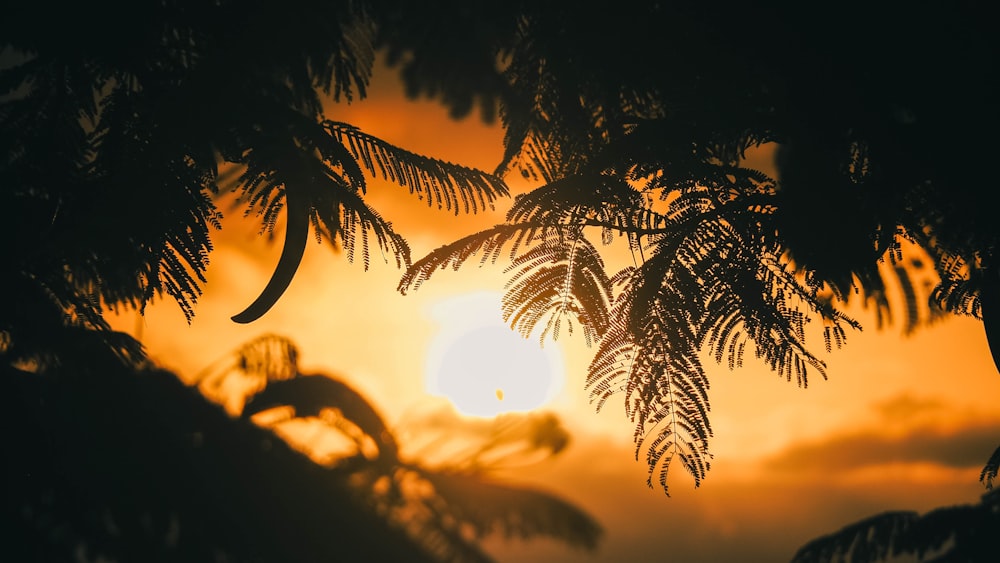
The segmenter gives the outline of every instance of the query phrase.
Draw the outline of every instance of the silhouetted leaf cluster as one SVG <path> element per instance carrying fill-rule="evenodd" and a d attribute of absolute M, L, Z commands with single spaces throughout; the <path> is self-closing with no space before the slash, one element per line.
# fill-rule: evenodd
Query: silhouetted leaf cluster
<path fill-rule="evenodd" d="M 247 385 L 250 392 L 241 411 L 244 420 L 274 408 L 292 408 L 291 418 L 317 420 L 355 444 L 354 451 L 343 454 L 332 465 L 349 483 L 355 496 L 394 526 L 404 530 L 429 553 L 443 561 L 489 561 L 489 557 L 478 547 L 478 539 L 494 533 L 523 538 L 547 536 L 581 547 L 595 549 L 602 529 L 585 512 L 552 494 L 505 483 L 489 476 L 490 469 L 512 455 L 542 451 L 548 456 L 559 452 L 568 443 L 568 436 L 551 415 L 535 421 L 536 415 L 507 415 L 498 418 L 486 441 L 472 444 L 471 452 L 444 451 L 436 463 L 427 464 L 422 458 L 401 457 L 399 441 L 374 406 L 365 397 L 341 380 L 328 374 L 303 374 L 298 371 L 296 347 L 287 338 L 266 334 L 238 348 L 231 359 L 213 367 L 200 383 L 212 382 L 216 400 L 224 402 L 226 393 L 217 391 L 225 378 L 257 379 L 260 385 Z M 462 421 L 455 417 L 432 441 L 461 432 Z M 412 425 L 427 432 L 431 426 L 417 422 Z M 513 443 L 527 448 L 529 452 L 509 448 Z"/>
<path fill-rule="evenodd" d="M 245 323 L 261 316 L 280 296 L 298 267 L 311 225 L 317 235 L 369 264 L 369 241 L 399 266 L 410 265 L 409 247 L 388 221 L 364 202 L 365 174 L 378 172 L 434 204 L 457 211 L 482 210 L 507 193 L 504 184 L 490 175 L 408 153 L 345 124 L 324 120 L 323 99 L 364 97 L 373 61 L 376 29 L 366 2 L 323 3 L 308 0 L 287 5 L 184 2 L 142 3 L 121 16 L 136 23 L 122 34 L 100 10 L 67 10 L 67 25 L 41 23 L 50 19 L 36 6 L 19 6 L 4 18 L 0 81 L 0 144 L 6 157 L 0 163 L 3 207 L 17 218 L 3 229 L 4 286 L 15 288 L 18 300 L 5 299 L 2 308 L 4 350 L 17 347 L 23 360 L 43 347 L 32 345 L 32 326 L 106 328 L 101 308 L 143 307 L 161 294 L 175 300 L 189 320 L 202 287 L 212 245 L 210 235 L 223 217 L 216 205 L 220 165 L 236 166 L 243 171 L 237 183 L 225 189 L 238 192 L 246 214 L 260 217 L 263 232 L 274 229 L 282 209 L 287 210 L 286 241 L 274 275 L 259 299 L 235 319 Z"/>
<path fill-rule="evenodd" d="M 993 107 L 998 42 L 972 5 L 909 9 L 905 15 L 849 3 L 812 18 L 796 7 L 624 2 L 609 10 L 581 10 L 564 2 L 522 7 L 501 70 L 508 86 L 500 113 L 506 130 L 506 151 L 497 172 L 519 171 L 543 185 L 517 198 L 505 223 L 444 246 L 414 263 L 402 279 L 400 290 L 415 289 L 441 267 L 457 268 L 477 255 L 480 263 L 498 260 L 508 247 L 515 263 L 504 312 L 525 335 L 538 326 L 555 328 L 549 311 L 572 312 L 590 338 L 600 338 L 587 382 L 599 407 L 615 392 L 624 395 L 626 412 L 636 423 L 636 442 L 663 487 L 670 461 L 678 457 L 699 484 L 709 465 L 708 379 L 700 360 L 702 352 L 732 369 L 749 350 L 784 378 L 806 385 L 810 373 L 824 374 L 824 365 L 807 341 L 807 324 L 816 321 L 827 349 L 844 344 L 848 329 L 861 326 L 837 310 L 836 303 L 857 297 L 873 307 L 881 324 L 898 317 L 907 332 L 945 312 L 986 316 L 990 291 L 998 285 L 992 256 L 999 236 L 993 211 L 976 203 L 987 199 L 989 181 L 973 163 L 987 163 L 998 147 L 988 134 L 1000 125 Z M 592 273 L 596 259 L 574 263 L 552 240 L 578 249 L 581 235 L 607 243 L 625 241 L 635 263 L 621 272 Z M 748 149 L 777 143 L 777 178 L 744 167 Z M 584 279 L 615 281 L 605 313 L 595 284 L 579 285 Z M 930 269 L 941 279 L 933 288 L 913 283 Z M 904 258 L 903 245 L 917 246 L 930 260 Z M 888 298 L 893 288 L 903 296 L 898 305 Z"/>
<path fill-rule="evenodd" d="M 980 504 L 939 508 L 921 516 L 914 512 L 889 512 L 877 515 L 847 526 L 836 533 L 813 540 L 801 548 L 792 559 L 793 563 L 829 563 L 843 561 L 864 562 L 893 561 L 909 558 L 924 562 L 993 561 L 1000 555 L 1000 547 L 996 540 L 996 532 L 1000 527 L 1000 493 L 992 492 L 982 496 Z"/>
<path fill-rule="evenodd" d="M 0 230 L 5 292 L 0 306 L 0 350 L 8 362 L 56 362 L 61 353 L 45 343 L 45 334 L 95 328 L 108 335 L 101 308 L 143 307 L 158 295 L 174 299 L 189 318 L 203 283 L 218 211 L 220 165 L 237 167 L 240 204 L 270 232 L 286 212 L 286 239 L 274 274 L 258 299 L 233 320 L 247 323 L 263 315 L 285 291 L 297 268 L 310 231 L 368 265 L 372 247 L 407 270 L 399 289 L 415 289 L 439 269 L 509 257 L 513 266 L 503 313 L 518 331 L 556 335 L 564 323 L 577 324 L 597 348 L 587 381 L 598 406 L 619 393 L 635 426 L 636 445 L 665 489 L 668 466 L 676 457 L 700 484 L 709 466 L 709 396 L 703 354 L 733 369 L 749 351 L 779 374 L 802 385 L 825 369 L 808 333 L 821 334 L 827 349 L 841 345 L 855 322 L 836 309 L 840 301 L 857 298 L 874 307 L 880 323 L 899 317 L 906 332 L 946 312 L 982 317 L 996 358 L 999 279 L 995 253 L 1000 236 L 989 185 L 1000 115 L 995 108 L 999 41 L 975 2 L 884 11 L 856 1 L 814 12 L 783 3 L 727 5 L 627 1 L 592 11 L 570 2 L 436 3 L 299 0 L 284 4 L 174 1 L 137 4 L 120 15 L 136 23 L 123 31 L 99 10 L 71 7 L 57 23 L 36 5 L 17 5 L 1 23 L 0 202 L 15 220 Z M 404 237 L 365 200 L 366 174 L 394 181 L 431 205 L 458 212 L 480 210 L 507 193 L 501 179 L 412 153 L 324 116 L 322 101 L 364 97 L 377 47 L 399 68 L 409 94 L 434 96 L 460 117 L 478 105 L 484 118 L 500 115 L 506 139 L 496 175 L 518 172 L 542 185 L 514 201 L 504 223 L 444 246 L 412 264 Z M 776 144 L 776 178 L 745 167 L 749 150 Z M 631 266 L 607 273 L 597 245 L 623 243 L 633 258 Z M 926 259 L 904 257 L 903 245 L 914 246 Z M 938 278 L 928 288 L 915 282 L 929 273 Z M 901 305 L 888 298 L 894 287 L 902 293 Z"/>
<path fill-rule="evenodd" d="M 436 560 L 404 533 L 355 497 L 344 475 L 317 465 L 266 430 L 247 421 L 232 418 L 170 372 L 150 366 L 124 367 L 114 359 L 37 374 L 3 367 L 2 388 L 8 403 L 1 416 L 8 435 L 4 445 L 6 470 L 3 485 L 4 559 L 14 561 L 114 560 L 121 561 L 309 561 Z"/>

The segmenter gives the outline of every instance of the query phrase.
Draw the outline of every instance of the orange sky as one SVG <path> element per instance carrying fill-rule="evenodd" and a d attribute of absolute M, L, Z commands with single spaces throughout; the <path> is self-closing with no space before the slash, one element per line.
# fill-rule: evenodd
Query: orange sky
<path fill-rule="evenodd" d="M 904 339 L 895 329 L 850 334 L 846 348 L 827 356 L 830 379 L 812 378 L 808 389 L 801 389 L 755 364 L 734 372 L 710 365 L 714 460 L 707 480 L 697 491 L 679 466 L 671 473 L 671 499 L 645 485 L 646 467 L 633 459 L 631 432 L 620 402 L 611 401 L 601 414 L 594 414 L 582 385 L 590 353 L 579 336 L 559 341 L 566 372 L 564 389 L 546 408 L 557 413 L 574 438 L 566 453 L 513 476 L 549 489 L 582 506 L 599 520 L 607 531 L 598 553 L 582 553 L 550 541 L 517 542 L 487 541 L 488 548 L 500 561 L 785 561 L 807 540 L 853 521 L 889 509 L 927 510 L 944 504 L 973 503 L 983 491 L 977 479 L 982 466 L 1000 440 L 1000 415 L 994 407 L 1000 386 L 979 321 L 955 317 Z M 257 236 L 258 225 L 230 210 L 223 231 L 216 233 L 208 285 L 190 327 L 172 303 L 154 305 L 141 322 L 141 336 L 154 359 L 182 374 L 194 374 L 245 341 L 268 331 L 289 336 L 299 344 L 306 368 L 340 374 L 374 401 L 392 422 L 398 415 L 427 402 L 424 368 L 428 348 L 442 327 L 431 313 L 433 306 L 459 294 L 503 290 L 502 266 L 477 268 L 475 262 L 458 272 L 441 272 L 417 291 L 402 297 L 395 289 L 401 272 L 374 256 L 369 272 L 322 245 L 311 245 L 287 294 L 259 322 L 239 326 L 229 319 L 253 300 L 267 281 L 281 248 Z M 436 103 L 405 101 L 397 84 L 379 81 L 366 101 L 329 107 L 328 115 L 414 152 L 492 171 L 502 152 L 502 131 L 473 120 L 455 122 Z M 396 186 L 373 181 L 369 201 L 408 239 L 416 259 L 438 245 L 502 220 L 504 201 L 494 215 L 458 217 L 428 208 Z M 136 333 L 136 317 L 130 314 L 115 321 L 118 328 Z M 863 311 L 854 316 L 874 325 Z"/>

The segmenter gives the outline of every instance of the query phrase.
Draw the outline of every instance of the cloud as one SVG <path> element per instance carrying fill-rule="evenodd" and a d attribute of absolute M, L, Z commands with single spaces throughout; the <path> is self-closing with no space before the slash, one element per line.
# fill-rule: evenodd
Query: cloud
<path fill-rule="evenodd" d="M 911 420 L 917 416 L 940 413 L 944 409 L 945 405 L 942 401 L 935 399 L 915 397 L 908 392 L 874 404 L 875 410 L 887 420 Z"/>
<path fill-rule="evenodd" d="M 874 430 L 834 436 L 821 441 L 793 445 L 765 461 L 765 469 L 781 471 L 840 472 L 872 466 L 895 463 L 930 463 L 955 468 L 981 467 L 1000 442 L 1000 420 L 987 423 L 981 423 L 952 430 L 947 430 L 926 426 L 911 429 L 902 434 L 890 435 L 882 434 Z"/>

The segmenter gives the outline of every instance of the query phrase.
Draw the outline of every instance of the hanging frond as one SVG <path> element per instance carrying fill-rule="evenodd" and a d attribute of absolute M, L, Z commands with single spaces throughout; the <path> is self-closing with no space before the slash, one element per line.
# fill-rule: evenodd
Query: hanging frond
<path fill-rule="evenodd" d="M 400 284 L 400 292 L 417 287 L 439 269 L 457 269 L 477 255 L 481 264 L 494 262 L 511 246 L 509 277 L 502 303 L 504 319 L 525 336 L 542 326 L 540 337 L 557 336 L 564 324 L 580 323 L 589 342 L 600 342 L 586 378 L 592 400 L 599 410 L 613 394 L 624 394 L 626 413 L 635 423 L 636 457 L 644 452 L 651 480 L 667 491 L 667 474 L 673 461 L 681 463 L 700 485 L 710 466 L 708 380 L 698 355 L 703 351 L 732 370 L 741 366 L 748 350 L 780 376 L 806 387 L 810 373 L 825 375 L 825 363 L 806 348 L 806 325 L 814 318 L 822 320 L 824 341 L 830 349 L 846 341 L 846 328 L 859 328 L 857 323 L 834 308 L 830 300 L 819 292 L 823 284 L 793 269 L 774 237 L 772 187 L 759 172 L 734 170 L 710 185 L 693 184 L 661 194 L 659 203 L 648 200 L 625 181 L 603 174 L 570 176 L 518 197 L 505 223 L 438 248 L 407 271 Z M 608 279 L 598 250 L 584 235 L 586 228 L 599 228 L 606 243 L 617 233 L 626 235 L 631 249 L 641 253 L 645 262 Z M 621 286 L 618 295 L 612 299 L 614 280 Z"/>
<path fill-rule="evenodd" d="M 644 450 L 650 473 L 647 483 L 652 488 L 655 474 L 659 486 L 669 495 L 667 481 L 670 467 L 675 460 L 691 474 L 697 487 L 704 479 L 710 466 L 708 444 L 712 432 L 709 420 L 708 381 L 693 344 L 695 340 L 683 311 L 665 307 L 665 299 L 646 304 L 649 308 L 638 326 L 632 327 L 625 320 L 635 299 L 633 284 L 619 298 L 612 312 L 615 321 L 602 340 L 588 371 L 587 384 L 592 400 L 599 410 L 609 398 L 617 393 L 623 395 L 626 414 L 635 424 L 634 437 L 637 459 Z"/>
<path fill-rule="evenodd" d="M 426 201 L 428 205 L 452 211 L 457 215 L 461 212 L 474 213 L 492 209 L 496 200 L 509 195 L 507 187 L 500 178 L 484 172 L 412 153 L 394 146 L 363 132 L 349 124 L 325 120 L 322 125 L 335 139 L 349 148 L 354 158 L 370 173 L 408 188 L 411 193 Z"/>
<path fill-rule="evenodd" d="M 541 342 L 549 335 L 558 340 L 561 324 L 565 322 L 568 333 L 572 335 L 574 320 L 582 327 L 587 345 L 597 341 L 608 327 L 608 305 L 611 298 L 611 283 L 605 272 L 603 260 L 595 247 L 576 229 L 566 233 L 549 231 L 544 234 L 544 241 L 516 257 L 504 271 L 516 273 L 507 282 L 502 300 L 503 319 L 526 338 L 548 317 L 539 336 Z"/>
<path fill-rule="evenodd" d="M 315 127 L 300 122 L 299 136 L 282 142 L 259 143 L 241 158 L 247 167 L 240 180 L 249 213 L 254 209 L 262 219 L 263 230 L 272 231 L 282 208 L 286 210 L 287 221 L 285 241 L 278 264 L 268 284 L 254 303 L 232 318 L 236 322 L 247 323 L 257 319 L 271 308 L 291 282 L 304 252 L 310 222 L 319 238 L 326 238 L 336 247 L 341 244 L 351 262 L 359 250 L 366 270 L 370 262 L 370 235 L 385 258 L 391 254 L 398 267 L 410 267 L 409 249 L 405 241 L 380 214 L 366 204 L 363 197 L 367 189 L 364 170 L 409 188 L 411 192 L 444 209 L 474 213 L 492 208 L 496 199 L 509 194 L 502 180 L 484 172 L 421 156 L 395 147 L 344 123 L 325 121 Z"/>
<path fill-rule="evenodd" d="M 503 224 L 465 237 L 436 249 L 415 263 L 406 270 L 398 285 L 398 290 L 404 294 L 410 290 L 416 290 L 437 270 L 449 269 L 457 270 L 475 256 L 481 254 L 479 261 L 480 266 L 498 261 L 505 247 L 510 246 L 510 255 L 515 256 L 518 250 L 523 246 L 537 243 L 538 234 L 546 228 L 539 224 L 525 223 L 514 225 Z"/>
<path fill-rule="evenodd" d="M 806 348 L 806 325 L 813 316 L 824 321 L 826 337 L 839 345 L 846 337 L 845 328 L 858 325 L 837 311 L 780 257 L 780 248 L 766 236 L 771 210 L 759 202 L 759 194 L 743 197 L 727 195 L 722 201 L 710 189 L 696 187 L 671 194 L 663 213 L 652 213 L 643 221 L 652 226 L 642 235 L 651 241 L 644 248 L 649 253 L 639 267 L 625 269 L 612 279 L 621 287 L 610 311 L 609 324 L 588 371 L 587 386 L 598 410 L 616 393 L 624 396 L 626 413 L 635 423 L 636 456 L 643 452 L 650 469 L 650 487 L 656 475 L 658 485 L 667 491 L 667 475 L 672 461 L 680 462 L 699 485 L 709 467 L 708 441 L 712 434 L 709 418 L 708 379 L 698 355 L 704 350 L 719 363 L 734 369 L 741 366 L 748 348 L 780 376 L 806 386 L 811 370 L 824 374 L 825 364 Z"/>
<path fill-rule="evenodd" d="M 119 85 L 99 98 L 93 124 L 86 138 L 87 156 L 67 178 L 79 178 L 82 193 L 58 195 L 60 212 L 51 232 L 55 236 L 75 237 L 76 249 L 65 257 L 75 263 L 70 267 L 78 281 L 89 279 L 109 307 L 128 306 L 142 311 L 156 297 L 167 296 L 175 301 L 189 322 L 194 314 L 194 307 L 200 294 L 212 246 L 210 232 L 221 227 L 221 216 L 211 199 L 215 173 L 213 157 L 201 153 L 197 142 L 180 142 L 156 127 L 153 117 L 138 114 L 143 102 L 137 93 Z M 149 217 L 134 212 L 144 208 L 157 208 L 159 212 Z M 113 221 L 106 218 L 109 212 L 118 214 Z M 87 257 L 88 250 L 98 255 Z"/>

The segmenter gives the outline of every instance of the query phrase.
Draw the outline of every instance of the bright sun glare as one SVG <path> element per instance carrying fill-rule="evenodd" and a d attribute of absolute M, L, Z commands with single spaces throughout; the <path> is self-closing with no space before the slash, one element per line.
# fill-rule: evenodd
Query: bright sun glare
<path fill-rule="evenodd" d="M 563 384 L 563 366 L 556 342 L 547 341 L 543 348 L 536 337 L 525 339 L 505 325 L 500 317 L 500 294 L 484 292 L 455 297 L 436 304 L 430 312 L 441 328 L 431 343 L 426 365 L 427 389 L 430 394 L 447 397 L 462 414 L 487 417 L 510 411 L 526 411 L 542 407 L 557 394 Z"/>

